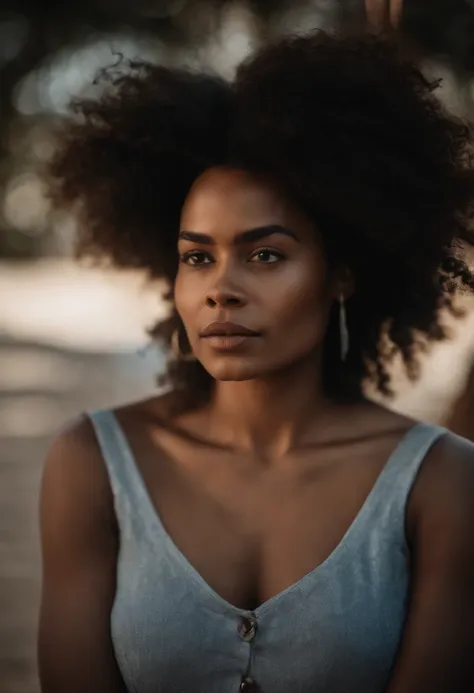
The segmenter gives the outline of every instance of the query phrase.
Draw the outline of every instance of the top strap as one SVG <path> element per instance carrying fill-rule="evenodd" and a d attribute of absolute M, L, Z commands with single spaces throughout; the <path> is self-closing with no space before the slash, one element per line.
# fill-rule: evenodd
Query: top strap
<path fill-rule="evenodd" d="M 395 482 L 398 487 L 405 487 L 408 492 L 414 482 L 423 461 L 435 443 L 447 432 L 445 428 L 427 423 L 418 423 L 409 429 L 400 441 L 388 460 L 382 473 L 380 481 L 381 491 L 385 489 L 389 491 Z"/>
<path fill-rule="evenodd" d="M 405 535 L 405 519 L 407 503 L 412 489 L 423 462 L 434 444 L 448 432 L 445 428 L 427 423 L 418 423 L 413 426 L 400 441 L 385 465 L 366 501 L 364 525 L 372 524 L 375 513 L 377 526 L 381 532 L 384 528 L 391 532 L 397 526 L 403 539 Z"/>
<path fill-rule="evenodd" d="M 143 509 L 148 507 L 150 502 L 144 484 L 129 443 L 114 413 L 110 410 L 95 410 L 87 414 L 93 426 L 107 471 L 111 488 L 113 493 L 118 522 L 122 525 L 128 515 L 141 516 Z"/>
<path fill-rule="evenodd" d="M 447 431 L 442 427 L 424 423 L 417 423 L 407 432 L 387 461 L 354 523 L 351 532 L 365 532 L 368 524 L 372 523 L 375 514 L 377 518 L 377 526 L 381 532 L 384 528 L 391 529 L 398 525 L 404 533 L 406 505 L 413 485 L 423 462 L 432 447 Z M 145 533 L 152 518 L 152 524 L 160 523 L 136 463 L 132 450 L 123 430 L 114 413 L 110 410 L 96 410 L 88 414 L 93 426 L 107 470 L 110 484 L 113 492 L 119 522 L 122 523 L 124 514 L 140 516 Z"/>

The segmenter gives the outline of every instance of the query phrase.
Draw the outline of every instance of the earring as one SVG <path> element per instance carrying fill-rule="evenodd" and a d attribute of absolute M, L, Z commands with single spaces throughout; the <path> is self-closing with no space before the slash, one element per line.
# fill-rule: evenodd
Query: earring
<path fill-rule="evenodd" d="M 196 360 L 195 354 L 191 351 L 184 353 L 181 348 L 180 339 L 180 329 L 178 326 L 172 334 L 170 342 L 171 350 L 176 359 L 181 361 L 190 362 Z"/>
<path fill-rule="evenodd" d="M 347 318 L 345 304 L 345 299 L 342 293 L 339 298 L 339 315 L 340 337 L 341 358 L 342 362 L 346 360 L 349 349 L 349 335 L 347 323 Z"/>

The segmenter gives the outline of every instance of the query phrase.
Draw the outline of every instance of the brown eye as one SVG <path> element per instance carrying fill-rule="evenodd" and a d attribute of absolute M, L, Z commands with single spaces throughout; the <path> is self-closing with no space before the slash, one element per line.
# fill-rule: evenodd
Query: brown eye
<path fill-rule="evenodd" d="M 263 264 L 272 264 L 277 262 L 283 259 L 283 255 L 273 250 L 267 249 L 261 249 L 254 254 L 250 259 L 251 262 L 255 262 Z"/>
<path fill-rule="evenodd" d="M 195 251 L 190 251 L 190 252 L 183 254 L 180 259 L 180 263 L 194 266 L 198 266 L 210 264 L 212 261 L 212 259 L 208 253 Z"/>

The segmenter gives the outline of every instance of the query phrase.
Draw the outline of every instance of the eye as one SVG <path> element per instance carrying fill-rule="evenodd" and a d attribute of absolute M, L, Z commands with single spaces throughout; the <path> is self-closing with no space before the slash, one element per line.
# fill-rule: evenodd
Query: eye
<path fill-rule="evenodd" d="M 255 253 L 251 256 L 250 261 L 255 262 L 262 264 L 273 264 L 280 261 L 284 259 L 284 256 L 280 253 L 276 251 L 269 249 L 260 249 Z"/>
<path fill-rule="evenodd" d="M 198 266 L 207 265 L 212 263 L 212 258 L 208 253 L 201 251 L 190 251 L 180 256 L 180 263 L 193 266 Z"/>

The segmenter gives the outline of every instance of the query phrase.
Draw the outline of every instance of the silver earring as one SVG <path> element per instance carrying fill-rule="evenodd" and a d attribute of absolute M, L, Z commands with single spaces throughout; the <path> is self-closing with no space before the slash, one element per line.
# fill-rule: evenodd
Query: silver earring
<path fill-rule="evenodd" d="M 340 337 L 341 358 L 342 362 L 346 360 L 349 349 L 349 335 L 347 323 L 347 318 L 345 304 L 345 299 L 342 293 L 339 298 L 339 315 Z"/>
<path fill-rule="evenodd" d="M 184 353 L 181 348 L 180 339 L 180 328 L 176 328 L 171 337 L 170 346 L 173 354 L 177 360 L 189 362 L 197 360 L 194 354 L 191 350 L 187 353 Z"/>

